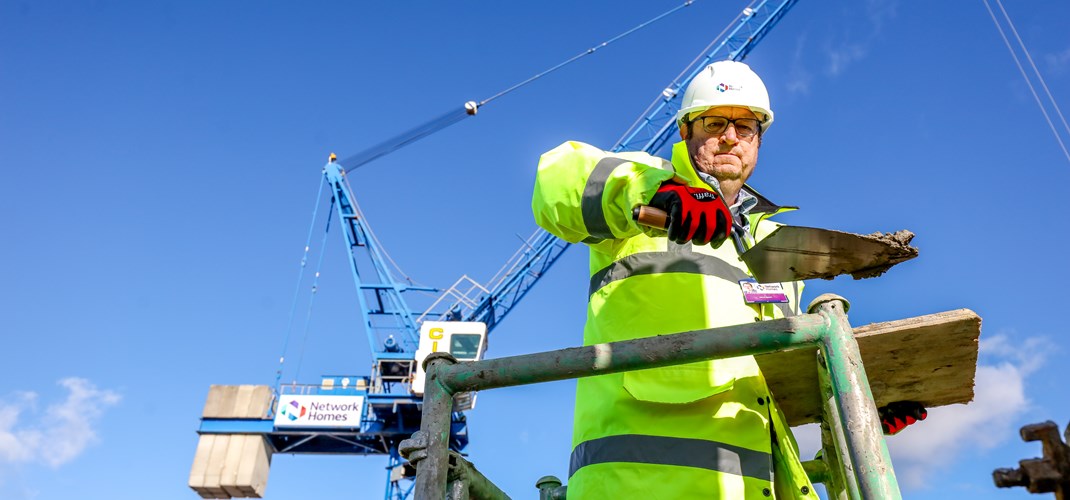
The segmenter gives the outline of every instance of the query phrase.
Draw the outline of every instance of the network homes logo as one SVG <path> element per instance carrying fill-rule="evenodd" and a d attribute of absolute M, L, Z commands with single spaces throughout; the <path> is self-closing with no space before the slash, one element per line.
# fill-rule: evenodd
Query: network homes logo
<path fill-rule="evenodd" d="M 295 421 L 300 418 L 305 416 L 307 412 L 307 407 L 302 405 L 297 400 L 291 400 L 289 404 L 285 405 L 280 409 L 280 413 L 286 417 L 291 421 Z"/>
<path fill-rule="evenodd" d="M 292 396 L 281 401 L 289 401 L 281 405 L 276 413 L 274 422 L 276 427 L 339 427 L 352 428 L 359 427 L 361 422 L 364 408 L 364 397 L 360 396 Z"/>
<path fill-rule="evenodd" d="M 737 85 L 733 85 L 724 83 L 719 83 L 716 88 L 720 92 L 725 92 L 730 90 L 733 91 L 741 91 L 742 87 Z"/>

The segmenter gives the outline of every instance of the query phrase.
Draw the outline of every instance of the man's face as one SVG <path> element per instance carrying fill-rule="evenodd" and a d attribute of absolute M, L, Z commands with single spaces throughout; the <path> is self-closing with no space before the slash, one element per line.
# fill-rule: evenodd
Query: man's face
<path fill-rule="evenodd" d="M 710 108 L 689 125 L 690 135 L 685 139 L 692 163 L 696 170 L 710 175 L 722 182 L 729 181 L 746 182 L 755 168 L 760 140 L 759 134 L 746 138 L 739 137 L 735 125 L 730 125 L 722 132 L 716 135 L 708 133 L 702 128 L 701 116 L 718 116 L 731 119 L 742 118 L 756 118 L 755 114 L 746 108 L 727 106 Z"/>

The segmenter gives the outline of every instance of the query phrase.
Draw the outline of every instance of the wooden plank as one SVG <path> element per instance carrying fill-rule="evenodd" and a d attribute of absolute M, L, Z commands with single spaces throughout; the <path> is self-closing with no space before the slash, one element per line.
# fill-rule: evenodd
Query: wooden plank
<path fill-rule="evenodd" d="M 918 401 L 928 408 L 972 401 L 974 380 L 976 371 L 981 318 L 967 308 L 935 314 L 856 327 L 854 331 L 877 406 L 899 401 Z M 817 380 L 816 347 L 761 355 L 756 357 L 777 403 L 793 426 L 818 421 L 821 412 L 820 393 Z"/>

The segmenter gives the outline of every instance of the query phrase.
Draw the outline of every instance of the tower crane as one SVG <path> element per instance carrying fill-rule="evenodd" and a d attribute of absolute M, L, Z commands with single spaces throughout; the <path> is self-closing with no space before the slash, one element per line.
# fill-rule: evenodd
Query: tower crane
<path fill-rule="evenodd" d="M 419 362 L 432 351 L 448 351 L 460 360 L 480 359 L 486 346 L 486 338 L 571 245 L 541 229 L 528 238 L 487 288 L 463 276 L 421 315 L 411 309 L 403 296 L 407 291 L 442 292 L 434 288 L 417 286 L 396 278 L 390 270 L 384 252 L 358 208 L 343 165 L 333 155 L 323 169 L 325 185 L 330 187 L 332 212 L 341 225 L 351 271 L 357 289 L 362 321 L 372 350 L 372 372 L 369 376 L 325 375 L 317 385 L 278 384 L 273 389 L 266 386 L 212 386 L 198 432 L 201 437 L 190 478 L 190 486 L 204 498 L 256 497 L 262 494 L 272 453 L 383 455 L 388 457 L 385 499 L 406 499 L 411 491 L 413 470 L 399 457 L 398 444 L 420 428 L 420 406 L 422 399 L 422 370 Z M 675 133 L 680 90 L 708 63 L 725 59 L 742 61 L 798 0 L 755 0 L 661 93 L 611 150 L 639 150 L 653 154 L 662 153 Z M 474 406 L 474 394 L 455 399 L 449 447 L 460 452 L 468 443 L 465 412 Z M 468 102 L 466 109 L 471 115 L 476 109 Z M 238 446 L 247 451 L 231 451 Z"/>

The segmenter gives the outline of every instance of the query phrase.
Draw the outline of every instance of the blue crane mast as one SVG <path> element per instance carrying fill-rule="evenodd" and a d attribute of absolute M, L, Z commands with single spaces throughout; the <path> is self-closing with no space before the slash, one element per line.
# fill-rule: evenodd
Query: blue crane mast
<path fill-rule="evenodd" d="M 378 384 L 402 381 L 413 370 L 413 353 L 417 347 L 419 327 L 416 316 L 401 294 L 410 291 L 439 292 L 436 288 L 413 286 L 396 279 L 391 272 L 381 248 L 372 235 L 357 207 L 344 170 L 333 155 L 324 169 L 325 179 L 332 189 L 331 203 L 336 209 L 344 230 L 344 241 L 351 273 L 357 288 L 359 306 L 374 361 L 371 383 Z M 377 278 L 377 282 L 367 282 L 361 278 L 361 259 L 370 264 Z"/>
<path fill-rule="evenodd" d="M 431 320 L 474 322 L 486 324 L 485 335 L 497 327 L 571 244 L 538 229 L 505 265 L 504 270 L 487 289 L 469 280 L 467 290 L 460 290 L 461 279 L 424 313 L 417 315 L 402 296 L 405 291 L 437 292 L 441 290 L 413 285 L 397 279 L 388 268 L 386 256 L 357 206 L 347 179 L 345 167 L 332 156 L 323 169 L 326 183 L 331 187 L 331 205 L 341 223 L 351 272 L 357 288 L 361 316 L 372 352 L 373 364 L 371 376 L 325 375 L 317 385 L 282 384 L 275 388 L 275 406 L 279 409 L 266 419 L 202 418 L 199 434 L 260 434 L 269 442 L 270 453 L 388 455 L 385 499 L 407 499 L 413 470 L 398 455 L 397 444 L 419 429 L 422 390 L 414 390 L 421 328 Z M 638 150 L 658 155 L 676 132 L 675 115 L 679 107 L 681 89 L 703 68 L 714 61 L 728 59 L 742 61 L 798 0 L 755 0 L 667 87 L 613 147 L 611 151 Z M 304 398 L 348 398 L 362 405 L 360 422 L 341 425 L 302 424 Z M 460 451 L 469 443 L 464 411 L 472 401 L 463 400 L 456 403 L 450 439 L 450 448 Z M 282 413 L 283 404 L 301 408 L 300 415 Z M 440 311 L 436 310 L 449 297 L 457 301 Z"/>

